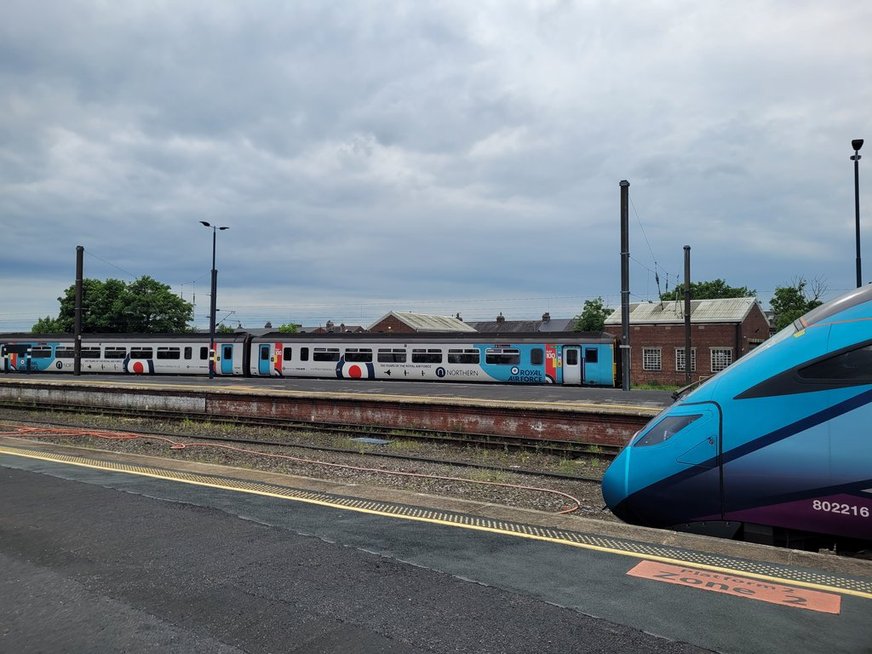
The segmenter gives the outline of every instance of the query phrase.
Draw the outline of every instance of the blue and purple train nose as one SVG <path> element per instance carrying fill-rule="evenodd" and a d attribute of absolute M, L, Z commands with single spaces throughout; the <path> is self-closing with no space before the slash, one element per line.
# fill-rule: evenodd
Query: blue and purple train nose
<path fill-rule="evenodd" d="M 604 473 L 601 484 L 602 494 L 606 504 L 615 516 L 626 522 L 633 522 L 628 502 L 630 464 L 632 448 L 628 447 L 621 451 Z"/>

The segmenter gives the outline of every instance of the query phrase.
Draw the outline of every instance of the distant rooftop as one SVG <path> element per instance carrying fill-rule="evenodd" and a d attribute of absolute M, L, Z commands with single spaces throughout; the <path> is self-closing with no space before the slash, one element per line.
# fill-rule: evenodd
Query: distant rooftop
<path fill-rule="evenodd" d="M 489 333 L 522 333 L 545 332 L 564 332 L 573 331 L 574 318 L 560 318 L 552 319 L 549 313 L 543 314 L 542 320 L 506 320 L 501 312 L 495 321 L 477 321 L 468 323 L 478 332 Z"/>
<path fill-rule="evenodd" d="M 368 329 L 372 331 L 377 325 L 392 316 L 402 322 L 415 331 L 426 332 L 475 332 L 475 328 L 457 318 L 453 317 L 407 312 L 396 312 L 392 311 L 380 318 L 370 325 Z"/>
<path fill-rule="evenodd" d="M 691 321 L 695 323 L 707 323 L 742 322 L 758 301 L 755 297 L 739 298 L 691 300 Z M 671 300 L 658 302 L 636 303 L 630 305 L 630 323 L 653 323 L 684 323 L 684 300 Z M 605 325 L 620 325 L 622 321 L 622 313 L 620 307 L 606 319 Z"/>

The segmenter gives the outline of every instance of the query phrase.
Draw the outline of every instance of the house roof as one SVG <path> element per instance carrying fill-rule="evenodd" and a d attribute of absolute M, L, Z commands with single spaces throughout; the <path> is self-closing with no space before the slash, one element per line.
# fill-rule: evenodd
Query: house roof
<path fill-rule="evenodd" d="M 370 331 L 381 322 L 392 316 L 405 324 L 415 331 L 428 332 L 476 332 L 475 328 L 457 318 L 452 317 L 408 312 L 395 312 L 391 311 L 380 318 L 368 327 Z"/>
<path fill-rule="evenodd" d="M 691 322 L 696 323 L 739 323 L 743 321 L 757 304 L 757 299 L 753 297 L 739 298 L 691 300 Z M 656 302 L 630 304 L 630 322 L 636 324 L 644 323 L 653 324 L 684 323 L 684 300 Z M 622 321 L 622 313 L 620 308 L 612 313 L 606 320 L 604 325 L 620 325 Z"/>
<path fill-rule="evenodd" d="M 576 320 L 570 317 L 565 319 L 533 320 L 481 321 L 468 323 L 478 332 L 489 333 L 552 332 L 563 332 L 572 331 L 573 324 Z"/>

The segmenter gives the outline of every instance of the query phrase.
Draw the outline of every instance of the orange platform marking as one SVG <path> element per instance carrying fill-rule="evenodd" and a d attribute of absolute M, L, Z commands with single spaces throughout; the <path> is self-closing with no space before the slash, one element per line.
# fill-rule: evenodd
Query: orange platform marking
<path fill-rule="evenodd" d="M 766 602 L 785 606 L 835 614 L 840 614 L 841 597 L 835 594 L 776 584 L 751 578 L 649 561 L 642 561 L 626 573 L 631 576 L 648 579 Z"/>

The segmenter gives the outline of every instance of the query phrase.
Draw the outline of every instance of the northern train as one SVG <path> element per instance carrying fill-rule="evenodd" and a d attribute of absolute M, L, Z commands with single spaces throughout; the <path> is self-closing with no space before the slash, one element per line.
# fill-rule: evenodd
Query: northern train
<path fill-rule="evenodd" d="M 833 547 L 868 549 L 872 544 L 872 286 L 865 286 L 819 306 L 670 406 L 640 430 L 607 469 L 601 487 L 606 504 L 618 518 L 633 524 L 695 532 L 799 548 Z"/>
<path fill-rule="evenodd" d="M 261 336 L 240 332 L 217 335 L 212 350 L 208 334 L 162 335 L 83 335 L 81 347 L 81 372 L 88 373 L 208 375 L 210 356 L 214 356 L 215 375 L 409 380 L 614 386 L 617 374 L 616 347 L 613 337 L 603 333 L 457 334 L 416 333 L 412 334 L 345 333 L 303 334 L 270 333 Z M 0 372 L 63 373 L 74 370 L 74 341 L 71 335 L 0 334 Z"/>

